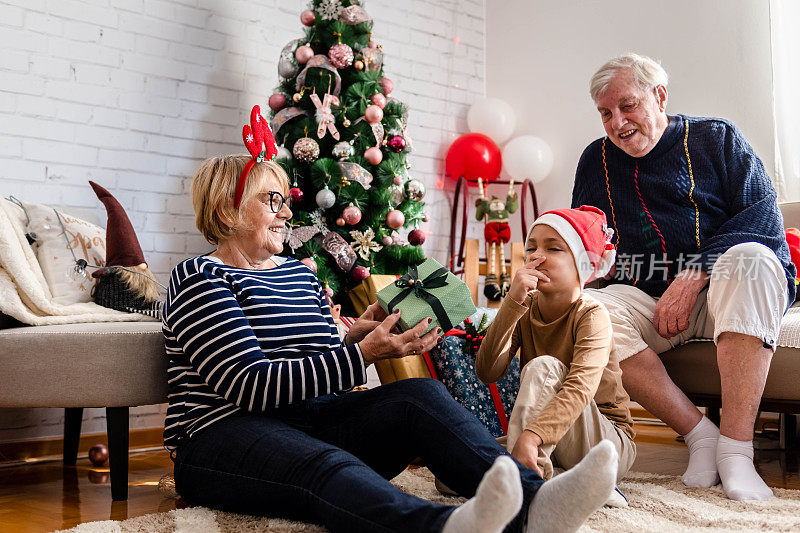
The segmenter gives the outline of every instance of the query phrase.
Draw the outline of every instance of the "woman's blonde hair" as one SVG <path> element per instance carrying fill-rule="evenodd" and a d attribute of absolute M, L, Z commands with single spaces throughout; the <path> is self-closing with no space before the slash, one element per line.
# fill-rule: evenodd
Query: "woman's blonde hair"
<path fill-rule="evenodd" d="M 250 159 L 251 155 L 237 154 L 208 158 L 203 162 L 193 178 L 191 192 L 197 227 L 209 243 L 216 245 L 227 238 L 243 223 L 241 209 L 234 209 L 233 204 L 237 184 L 242 171 Z M 240 204 L 240 208 L 251 198 L 263 190 L 265 182 L 271 177 L 281 183 L 282 193 L 287 193 L 289 186 L 289 179 L 283 168 L 273 161 L 265 161 L 254 165 L 247 177 Z M 229 221 L 232 225 L 226 224 L 225 220 Z"/>

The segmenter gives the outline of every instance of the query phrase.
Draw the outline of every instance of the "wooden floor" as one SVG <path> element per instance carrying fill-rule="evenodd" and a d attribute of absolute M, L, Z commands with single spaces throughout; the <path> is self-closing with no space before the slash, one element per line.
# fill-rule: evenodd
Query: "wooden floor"
<path fill-rule="evenodd" d="M 173 470 L 168 454 L 162 450 L 132 453 L 130 459 L 129 498 L 127 502 L 111 502 L 107 468 L 93 468 L 86 457 L 78 460 L 78 466 L 64 469 L 59 462 L 54 461 L 0 468 L 0 532 L 41 532 L 69 528 L 83 522 L 101 520 L 119 520 L 156 512 L 163 512 L 184 506 L 183 502 L 166 496 L 159 491 L 158 484 L 161 478 Z M 684 471 L 688 453 L 684 444 L 676 440 L 676 434 L 665 427 L 637 424 L 638 455 L 632 470 L 656 473 L 679 475 Z M 756 462 L 759 471 L 769 485 L 775 487 L 800 489 L 800 477 L 798 473 L 798 450 L 788 453 L 779 450 L 757 449 Z M 768 438 L 758 438 L 756 448 L 775 447 L 775 440 Z"/>

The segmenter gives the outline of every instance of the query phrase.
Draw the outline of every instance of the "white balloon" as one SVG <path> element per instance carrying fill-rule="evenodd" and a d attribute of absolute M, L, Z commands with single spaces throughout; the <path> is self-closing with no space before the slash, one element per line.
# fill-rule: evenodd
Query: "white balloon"
<path fill-rule="evenodd" d="M 534 182 L 538 182 L 546 178 L 552 169 L 553 163 L 553 153 L 548 144 L 543 139 L 533 136 L 527 135 L 515 138 L 506 144 L 502 151 L 502 157 L 504 170 L 511 178 L 519 180 L 530 179 Z"/>
<path fill-rule="evenodd" d="M 495 143 L 500 144 L 509 138 L 513 134 L 516 123 L 515 115 L 511 106 L 504 101 L 497 98 L 483 98 L 476 101 L 469 109 L 467 119 L 469 130 L 473 132 L 485 134 L 492 139 Z"/>

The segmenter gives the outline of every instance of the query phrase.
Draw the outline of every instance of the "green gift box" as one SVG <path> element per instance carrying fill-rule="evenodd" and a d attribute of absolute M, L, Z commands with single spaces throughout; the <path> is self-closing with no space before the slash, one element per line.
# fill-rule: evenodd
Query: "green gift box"
<path fill-rule="evenodd" d="M 428 259 L 420 265 L 409 267 L 408 273 L 375 294 L 380 305 L 388 314 L 399 308 L 401 312 L 399 323 L 402 330 L 408 330 L 429 316 L 433 319 L 425 333 L 438 326 L 446 332 L 477 311 L 466 284 L 435 260 Z"/>

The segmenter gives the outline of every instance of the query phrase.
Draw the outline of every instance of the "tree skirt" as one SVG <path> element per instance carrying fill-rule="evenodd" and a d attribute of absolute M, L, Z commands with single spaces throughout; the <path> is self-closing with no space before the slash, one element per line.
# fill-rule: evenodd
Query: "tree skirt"
<path fill-rule="evenodd" d="M 581 533 L 600 532 L 690 532 L 735 531 L 739 532 L 762 531 L 800 531 L 800 490 L 774 489 L 776 497 L 772 501 L 743 503 L 727 500 L 719 486 L 709 489 L 697 489 L 685 487 L 679 477 L 630 472 L 619 485 L 630 501 L 630 507 L 621 509 L 603 508 L 592 515 L 581 529 Z M 147 515 L 122 521 L 102 521 L 85 523 L 66 531 L 78 533 L 142 533 L 193 532 L 216 533 L 242 532 L 299 533 L 325 533 L 325 529 L 319 526 L 278 519 L 256 517 L 216 511 L 200 507 L 195 507 Z M 443 496 L 434 488 L 433 477 L 426 468 L 405 471 L 393 480 L 394 484 L 407 492 L 437 503 L 457 506 L 463 499 Z"/>

